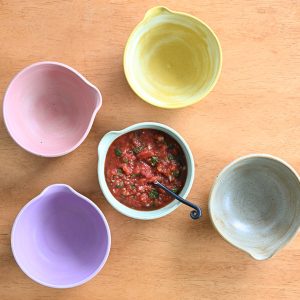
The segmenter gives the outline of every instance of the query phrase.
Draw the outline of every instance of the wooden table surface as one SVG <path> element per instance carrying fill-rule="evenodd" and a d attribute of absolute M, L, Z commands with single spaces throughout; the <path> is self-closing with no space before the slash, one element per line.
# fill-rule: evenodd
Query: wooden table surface
<path fill-rule="evenodd" d="M 214 29 L 220 40 L 223 50 L 224 63 L 220 79 L 214 90 L 201 102 L 188 108 L 170 111 L 154 107 L 140 100 L 129 87 L 125 79 L 122 66 L 122 56 L 126 41 L 133 28 L 142 18 L 146 10 L 161 3 L 160 1 L 32 1 L 0 0 L 0 93 L 1 99 L 10 80 L 19 70 L 32 63 L 45 60 L 61 61 L 77 69 L 101 90 L 103 97 L 103 105 L 86 140 L 75 152 L 61 158 L 49 159 L 31 155 L 15 144 L 8 134 L 2 121 L 0 128 L 0 296 L 1 300 L 53 299 L 58 300 L 133 299 L 300 299 L 300 235 L 271 260 L 258 262 L 226 243 L 213 228 L 208 216 L 207 207 L 208 194 L 215 177 L 224 166 L 237 157 L 252 153 L 268 153 L 281 157 L 291 164 L 300 172 L 300 140 L 299 136 L 300 118 L 300 0 L 264 1 L 250 1 L 205 0 L 197 1 L 164 1 L 163 4 L 172 9 L 191 13 L 205 21 Z M 104 133 L 113 129 L 117 130 L 140 121 L 156 121 L 164 123 L 179 131 L 188 142 L 195 157 L 196 177 L 189 199 L 203 206 L 204 215 L 201 221 L 192 221 L 188 216 L 189 210 L 183 206 L 165 218 L 147 222 L 130 219 L 118 213 L 106 202 L 99 188 L 96 170 L 97 162 L 97 145 Z M 38 285 L 24 275 L 13 259 L 10 246 L 10 234 L 12 225 L 18 211 L 31 199 L 51 183 L 66 183 L 94 201 L 106 215 L 112 232 L 112 246 L 110 256 L 103 270 L 91 281 L 80 287 L 64 290 L 55 290 Z"/>

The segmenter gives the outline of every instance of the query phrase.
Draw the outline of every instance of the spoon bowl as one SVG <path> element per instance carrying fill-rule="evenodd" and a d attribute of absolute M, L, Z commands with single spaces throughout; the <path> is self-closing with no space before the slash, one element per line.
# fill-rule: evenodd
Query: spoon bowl
<path fill-rule="evenodd" d="M 193 208 L 193 209 L 190 213 L 190 217 L 195 220 L 202 216 L 202 211 L 199 207 L 183 198 L 178 195 L 162 184 L 160 182 L 156 181 L 153 184 L 158 187 L 162 189 L 170 195 L 182 203 L 188 206 Z"/>

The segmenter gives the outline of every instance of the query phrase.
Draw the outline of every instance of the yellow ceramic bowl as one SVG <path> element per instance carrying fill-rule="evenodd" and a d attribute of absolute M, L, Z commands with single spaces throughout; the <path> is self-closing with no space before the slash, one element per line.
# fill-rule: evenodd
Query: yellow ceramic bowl
<path fill-rule="evenodd" d="M 130 36 L 127 43 L 124 54 L 124 68 L 126 77 L 131 87 L 139 97 L 154 105 L 165 108 L 178 108 L 187 106 L 196 103 L 206 96 L 212 89 L 216 83 L 220 73 L 222 61 L 221 47 L 217 38 L 213 31 L 204 23 L 198 19 L 190 15 L 183 13 L 171 11 L 164 7 L 154 7 L 147 12 L 143 20 L 139 23 Z"/>

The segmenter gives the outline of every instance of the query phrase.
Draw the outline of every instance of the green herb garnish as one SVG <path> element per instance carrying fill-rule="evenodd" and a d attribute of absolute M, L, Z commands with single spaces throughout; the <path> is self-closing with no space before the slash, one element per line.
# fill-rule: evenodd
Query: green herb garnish
<path fill-rule="evenodd" d="M 152 156 L 151 159 L 151 165 L 154 166 L 158 163 L 158 157 L 154 156 Z"/>
<path fill-rule="evenodd" d="M 175 157 L 170 153 L 168 153 L 168 156 L 167 156 L 169 160 L 175 160 Z"/>
<path fill-rule="evenodd" d="M 121 188 L 125 186 L 124 185 L 123 181 L 119 182 L 118 185 L 117 183 L 115 187 L 117 188 Z"/>
<path fill-rule="evenodd" d="M 130 184 L 130 188 L 133 190 L 137 187 L 133 184 Z"/>
<path fill-rule="evenodd" d="M 157 199 L 159 196 L 159 194 L 157 190 L 156 189 L 152 189 L 149 193 L 149 197 L 152 199 Z"/>
<path fill-rule="evenodd" d="M 174 170 L 173 172 L 173 176 L 176 177 L 178 177 L 180 173 L 180 171 L 178 170 Z"/>
<path fill-rule="evenodd" d="M 171 189 L 173 193 L 177 193 L 178 192 L 178 188 L 176 187 L 175 187 Z"/>
<path fill-rule="evenodd" d="M 122 159 L 124 163 L 128 163 L 128 161 L 129 161 L 127 157 L 123 157 L 123 159 Z"/>
<path fill-rule="evenodd" d="M 118 174 L 123 174 L 123 170 L 120 168 L 118 168 L 117 171 Z"/>
<path fill-rule="evenodd" d="M 144 146 L 140 146 L 133 148 L 133 152 L 136 154 L 140 153 L 142 151 L 143 147 Z"/>
<path fill-rule="evenodd" d="M 121 157 L 122 153 L 122 152 L 119 148 L 115 148 L 115 150 L 114 151 L 116 156 Z"/>

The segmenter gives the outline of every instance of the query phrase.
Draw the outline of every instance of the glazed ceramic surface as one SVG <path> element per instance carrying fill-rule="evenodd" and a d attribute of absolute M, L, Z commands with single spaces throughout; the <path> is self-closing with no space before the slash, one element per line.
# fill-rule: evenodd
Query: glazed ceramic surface
<path fill-rule="evenodd" d="M 109 254 L 111 241 L 109 226 L 104 216 L 97 206 L 90 200 L 75 191 L 69 186 L 61 184 L 57 184 L 48 187 L 38 196 L 27 204 L 18 215 L 13 226 L 11 241 L 13 253 L 16 260 L 21 269 L 32 279 L 39 283 L 50 287 L 61 288 L 67 288 L 76 286 L 84 283 L 96 275 L 101 269 L 105 263 Z"/>
<path fill-rule="evenodd" d="M 212 221 L 218 231 L 228 242 L 250 254 L 254 259 L 261 260 L 266 259 L 271 257 L 289 241 L 296 233 L 300 225 L 300 184 L 298 175 L 292 168 L 283 161 L 272 156 L 266 155 L 250 155 L 252 156 L 243 157 L 233 162 L 222 171 L 218 177 L 212 189 L 209 202 L 209 209 Z"/>
<path fill-rule="evenodd" d="M 137 95 L 146 101 L 154 105 L 165 108 L 177 108 L 186 106 L 194 103 L 200 100 L 210 92 L 216 83 L 220 73 L 222 61 L 221 48 L 216 36 L 210 28 L 204 23 L 198 19 L 190 15 L 171 11 L 163 7 L 156 7 L 149 10 L 146 14 L 144 19 L 134 30 L 128 40 L 124 55 L 124 68 L 126 77 L 130 85 Z"/>
<path fill-rule="evenodd" d="M 136 219 L 147 220 L 159 218 L 168 214 L 175 210 L 181 203 L 176 200 L 173 201 L 164 207 L 153 211 L 140 211 L 128 207 L 119 202 L 111 193 L 107 185 L 104 172 L 106 155 L 109 148 L 113 141 L 123 134 L 139 129 L 148 128 L 159 130 L 166 133 L 176 140 L 181 147 L 185 155 L 187 163 L 187 176 L 185 184 L 179 195 L 185 199 L 188 195 L 192 186 L 194 178 L 194 162 L 193 157 L 188 145 L 180 135 L 173 129 L 163 124 L 151 122 L 146 122 L 133 125 L 120 131 L 112 131 L 106 134 L 101 140 L 99 144 L 98 151 L 99 160 L 98 163 L 98 176 L 101 189 L 106 199 L 116 210 L 125 215 Z"/>
<path fill-rule="evenodd" d="M 3 103 L 4 120 L 8 130 L 12 137 L 21 147 L 34 154 L 49 157 L 59 156 L 69 153 L 81 144 L 89 132 L 96 114 L 101 107 L 102 99 L 99 90 L 85 79 L 82 75 L 70 67 L 60 63 L 50 62 L 42 62 L 31 65 L 23 70 L 13 79 L 8 88 Z"/>

